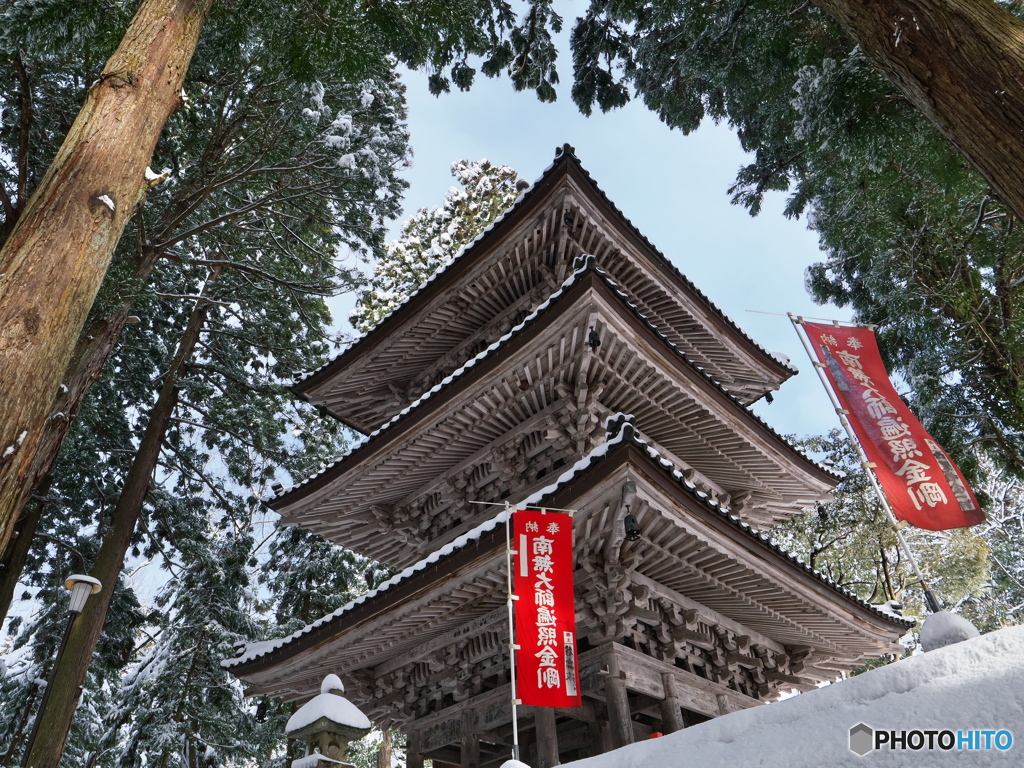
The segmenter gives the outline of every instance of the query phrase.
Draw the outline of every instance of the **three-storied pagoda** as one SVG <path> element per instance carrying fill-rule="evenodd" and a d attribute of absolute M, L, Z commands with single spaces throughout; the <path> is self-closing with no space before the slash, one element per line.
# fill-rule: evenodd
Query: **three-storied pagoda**
<path fill-rule="evenodd" d="M 503 512 L 474 500 L 575 509 L 575 580 L 583 708 L 518 710 L 525 758 L 540 768 L 583 757 L 771 700 L 785 689 L 811 687 L 862 661 L 899 649 L 894 643 L 912 622 L 874 608 L 829 582 L 771 543 L 761 531 L 826 497 L 839 478 L 795 449 L 748 407 L 797 371 L 750 339 L 641 235 L 605 196 L 566 145 L 542 176 L 504 216 L 385 320 L 327 365 L 294 385 L 296 393 L 369 436 L 337 462 L 269 502 L 285 519 L 401 571 L 382 587 L 286 638 L 251 645 L 225 665 L 250 684 L 249 694 L 307 700 L 328 672 L 342 675 L 352 700 L 380 726 L 399 727 L 408 735 L 408 767 L 421 768 L 424 758 L 468 768 L 494 767 L 509 756 L 511 717 Z M 624 538 L 627 505 L 642 529 L 639 541 Z"/>

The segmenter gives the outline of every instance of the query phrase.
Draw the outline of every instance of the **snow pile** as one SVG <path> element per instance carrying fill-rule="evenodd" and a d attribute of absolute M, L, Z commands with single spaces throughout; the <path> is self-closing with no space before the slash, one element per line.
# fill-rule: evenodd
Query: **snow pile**
<path fill-rule="evenodd" d="M 979 636 L 979 631 L 969 621 L 958 615 L 946 611 L 942 611 L 928 616 L 921 629 L 920 638 L 921 645 L 925 651 L 932 651 L 943 647 Z"/>
<path fill-rule="evenodd" d="M 957 765 L 988 766 L 1020 764 L 1024 738 L 1024 626 L 1009 628 L 913 657 L 781 702 L 730 714 L 680 732 L 570 764 L 575 768 L 712 768 L 761 767 L 797 768 L 891 766 L 908 767 Z M 948 730 L 954 733 L 981 730 L 993 732 L 990 749 L 984 749 L 985 737 L 977 737 L 977 748 L 927 749 L 908 749 L 890 751 L 886 745 L 861 757 L 849 749 L 850 729 L 861 723 L 885 731 Z M 995 732 L 1004 730 L 1013 735 L 1012 745 L 1006 750 L 996 748 Z"/>
<path fill-rule="evenodd" d="M 339 695 L 344 693 L 345 689 L 343 684 L 339 677 L 335 674 L 328 674 L 324 679 L 321 685 L 321 694 L 327 694 L 337 691 Z"/>

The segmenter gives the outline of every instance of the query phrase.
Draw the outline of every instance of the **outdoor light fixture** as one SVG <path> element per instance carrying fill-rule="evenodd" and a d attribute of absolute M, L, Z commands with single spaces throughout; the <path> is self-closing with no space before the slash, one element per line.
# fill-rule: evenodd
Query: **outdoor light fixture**
<path fill-rule="evenodd" d="M 638 541 L 641 537 L 641 530 L 637 518 L 631 513 L 630 508 L 632 504 L 635 500 L 637 491 L 635 482 L 631 480 L 627 480 L 622 487 L 622 502 L 625 508 L 626 513 L 624 519 L 624 525 L 625 537 L 627 541 Z"/>
<path fill-rule="evenodd" d="M 65 587 L 71 591 L 71 597 L 68 611 L 76 616 L 81 613 L 89 596 L 100 591 L 101 587 L 101 583 L 99 580 L 89 576 L 76 574 L 69 577 L 65 583 Z"/>
<path fill-rule="evenodd" d="M 27 765 L 37 736 L 40 725 L 43 719 L 60 663 L 68 642 L 75 619 L 80 615 L 89 596 L 100 591 L 102 587 L 101 582 L 95 578 L 87 575 L 73 574 L 65 581 L 64 586 L 71 591 L 68 622 L 53 666 L 45 687 L 42 700 L 31 731 L 22 760 L 22 766 Z"/>
<path fill-rule="evenodd" d="M 641 530 L 638 522 L 635 516 L 631 513 L 627 512 L 624 519 L 625 537 L 627 541 L 638 541 L 641 537 Z"/>

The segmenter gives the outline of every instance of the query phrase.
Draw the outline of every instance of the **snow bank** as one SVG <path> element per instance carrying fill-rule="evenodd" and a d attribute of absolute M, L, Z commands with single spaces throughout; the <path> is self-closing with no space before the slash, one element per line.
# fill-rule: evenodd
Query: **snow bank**
<path fill-rule="evenodd" d="M 731 768 L 752 766 L 790 768 L 897 766 L 1007 766 L 1021 763 L 1024 752 L 1024 626 L 1010 628 L 928 652 L 781 702 L 730 714 L 680 732 L 570 764 L 574 768 Z M 849 731 L 860 722 L 879 730 L 1005 730 L 1012 734 L 1013 742 L 1009 749 L 920 750 L 872 751 L 862 757 L 849 750 Z"/>

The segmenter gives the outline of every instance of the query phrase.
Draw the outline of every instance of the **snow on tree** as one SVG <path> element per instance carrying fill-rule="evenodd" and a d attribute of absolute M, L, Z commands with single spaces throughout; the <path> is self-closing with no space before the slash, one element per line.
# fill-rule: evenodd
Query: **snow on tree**
<path fill-rule="evenodd" d="M 875 605 L 894 602 L 902 604 L 904 615 L 922 616 L 925 608 L 923 593 L 866 476 L 854 447 L 837 429 L 826 436 L 807 438 L 799 442 L 804 449 L 821 456 L 846 475 L 833 494 L 833 499 L 774 528 L 772 534 L 782 545 L 831 580 Z M 993 565 L 991 558 L 996 533 L 976 527 L 939 532 L 908 528 L 903 531 L 919 561 L 923 572 L 940 599 L 957 610 L 971 613 L 969 606 L 978 601 L 999 600 L 1000 608 L 989 607 L 1008 618 L 1012 606 L 991 591 L 990 582 Z"/>
<path fill-rule="evenodd" d="M 194 519 L 216 519 L 223 530 L 248 531 L 279 472 L 303 472 L 313 460 L 311 452 L 342 439 L 337 424 L 322 421 L 308 406 L 297 404 L 284 387 L 298 369 L 325 359 L 330 350 L 329 315 L 324 298 L 352 286 L 351 273 L 338 251 L 372 252 L 383 245 L 384 219 L 397 211 L 397 195 L 404 186 L 395 174 L 407 155 L 403 92 L 392 71 L 357 83 L 327 79 L 310 88 L 282 81 L 267 61 L 259 72 L 217 81 L 182 119 L 192 127 L 172 134 L 165 149 L 174 160 L 195 159 L 175 180 L 185 187 L 199 177 L 183 208 L 170 182 L 168 207 L 144 222 L 148 233 L 169 229 L 165 257 L 149 274 L 149 284 L 129 283 L 137 319 L 112 350 L 99 383 L 91 389 L 68 450 L 83 449 L 71 464 L 58 463 L 52 489 L 57 496 L 53 512 L 71 507 L 78 488 L 92 500 L 73 514 L 97 539 L 84 558 L 88 570 L 105 584 L 116 584 L 127 559 L 142 556 L 161 561 L 175 577 L 181 568 L 180 549 Z M 85 667 L 103 630 L 113 594 L 105 590 L 90 601 L 71 635 L 35 750 L 54 764 L 73 717 L 80 685 L 90 686 Z M 206 139 L 193 128 L 207 121 L 239 131 L 233 140 L 216 130 Z M 111 274 L 110 304 L 121 306 L 117 264 Z M 100 315 L 109 309 L 106 295 L 95 310 Z M 134 270 L 130 250 L 124 268 Z"/>
<path fill-rule="evenodd" d="M 440 207 L 422 208 L 403 224 L 399 238 L 387 245 L 384 256 L 377 261 L 369 287 L 361 292 L 357 305 L 350 315 L 350 320 L 357 329 L 367 332 L 398 307 L 439 269 L 449 264 L 462 248 L 470 243 L 508 209 L 519 194 L 515 186 L 518 173 L 508 166 L 496 166 L 485 159 L 477 162 L 462 160 L 452 163 L 451 174 L 461 183 L 461 188 L 451 187 Z"/>
<path fill-rule="evenodd" d="M 576 81 L 572 95 L 583 110 L 616 108 L 636 96 L 669 126 L 689 133 L 707 117 L 734 126 L 742 147 L 755 156 L 733 185 L 734 200 L 756 214 L 766 193 L 788 189 L 787 216 L 806 214 L 829 257 L 809 273 L 809 286 L 815 299 L 852 306 L 860 320 L 879 324 L 886 361 L 912 385 L 914 405 L 926 425 L 970 474 L 976 457 L 963 447 L 980 441 L 1005 464 L 1024 473 L 1024 340 L 1021 336 L 1024 289 L 1019 197 L 979 174 L 977 152 L 967 151 L 936 112 L 958 121 L 965 114 L 947 101 L 950 78 L 968 77 L 962 94 L 991 101 L 1001 99 L 1004 87 L 980 83 L 1018 81 L 1009 72 L 1021 61 L 1019 5 L 985 0 L 966 8 L 943 0 L 918 4 L 894 0 L 874 4 L 859 22 L 886 20 L 889 33 L 869 32 L 848 18 L 864 4 L 825 0 L 809 6 L 785 0 L 754 4 L 737 0 L 714 5 L 679 0 L 659 7 L 594 4 L 572 33 Z M 956 18 L 948 34 L 972 52 L 971 66 L 953 74 L 948 56 L 935 56 L 931 33 Z M 915 77 L 928 77 L 934 103 L 925 106 L 916 85 L 884 65 L 882 59 L 918 60 Z M 1002 47 L 1012 64 L 976 55 L 976 34 Z M 1014 162 L 989 141 L 987 165 L 1010 166 Z M 989 130 L 1005 109 L 972 118 Z M 980 130 L 962 131 L 960 138 L 975 143 Z M 918 20 L 904 30 L 899 18 Z"/>
<path fill-rule="evenodd" d="M 235 55 L 257 71 L 265 55 L 285 64 L 281 80 L 309 84 L 332 76 L 357 80 L 374 76 L 396 63 L 431 69 L 431 89 L 468 88 L 477 70 L 468 61 L 473 57 L 489 77 L 508 70 L 516 86 L 534 88 L 542 98 L 553 98 L 553 34 L 561 25 L 548 0 L 531 0 L 521 19 L 501 0 L 454 0 L 441 6 L 394 0 L 365 9 L 340 3 L 285 5 L 249 0 L 224 6 L 205 0 L 142 0 L 125 29 L 127 14 L 67 0 L 45 0 L 5 8 L 0 33 L 0 63 L 17 70 L 14 110 L 0 110 L 17 127 L 1 131 L 16 147 L 17 171 L 0 173 L 0 238 L 0 323 L 6 330 L 0 350 L 0 376 L 5 382 L 8 406 L 0 415 L 0 547 L 5 548 L 34 480 L 28 469 L 40 444 L 53 400 L 116 248 L 153 180 L 146 171 L 167 119 L 189 96 L 181 89 L 198 44 L 205 41 L 212 59 Z M 62 142 L 41 179 L 26 171 L 35 125 L 25 59 L 46 59 L 58 45 L 80 43 L 88 50 L 82 108 L 70 123 L 57 125 Z M 349 168 L 359 159 L 352 154 L 341 157 Z M 60 74 L 73 83 L 80 69 Z M 5 185 L 13 179 L 17 190 L 13 198 Z"/>
<path fill-rule="evenodd" d="M 126 768 L 139 768 L 156 765 L 200 768 L 265 760 L 280 745 L 284 719 L 280 711 L 262 719 L 257 717 L 255 702 L 245 702 L 240 684 L 220 665 L 220 660 L 231 655 L 235 646 L 261 632 L 254 619 L 247 564 L 254 542 L 247 536 L 209 524 L 200 508 L 190 530 L 179 541 L 180 568 L 158 597 L 160 620 L 151 632 L 144 654 L 124 678 L 117 695 L 117 711 L 110 719 L 103 749 L 115 754 L 112 764 Z"/>

